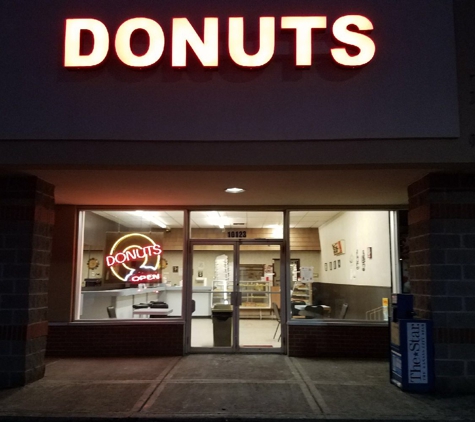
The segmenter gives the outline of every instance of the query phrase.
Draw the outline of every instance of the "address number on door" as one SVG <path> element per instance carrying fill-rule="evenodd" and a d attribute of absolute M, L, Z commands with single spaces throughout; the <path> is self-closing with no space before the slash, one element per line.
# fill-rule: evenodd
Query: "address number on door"
<path fill-rule="evenodd" d="M 230 238 L 246 238 L 247 236 L 247 235 L 246 231 L 227 231 L 227 237 Z"/>

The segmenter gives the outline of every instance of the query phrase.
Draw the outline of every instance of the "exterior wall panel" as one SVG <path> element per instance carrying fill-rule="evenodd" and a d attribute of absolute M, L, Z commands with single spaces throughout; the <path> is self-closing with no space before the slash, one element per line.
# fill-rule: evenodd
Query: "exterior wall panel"
<path fill-rule="evenodd" d="M 184 324 L 178 324 L 59 324 L 50 324 L 49 328 L 48 341 L 46 352 L 48 356 L 104 357 L 137 356 L 176 356 L 184 354 Z"/>
<path fill-rule="evenodd" d="M 288 338 L 289 343 L 288 352 L 289 356 L 302 357 L 321 357 L 344 358 L 379 358 L 384 359 L 389 357 L 389 329 L 387 325 L 361 326 L 342 325 L 338 326 L 334 325 L 330 326 L 320 325 L 289 325 L 288 330 L 289 335 Z"/>
<path fill-rule="evenodd" d="M 45 369 L 44 356 L 48 327 L 47 320 L 48 286 L 52 233 L 54 221 L 54 187 L 32 176 L 13 175 L 0 177 L 0 388 L 21 386 L 43 377 Z"/>
<path fill-rule="evenodd" d="M 471 174 L 444 174 L 440 173 L 427 176 L 409 187 L 409 223 L 411 291 L 414 295 L 414 308 L 419 317 L 432 319 L 434 324 L 435 360 L 436 381 L 438 389 L 469 391 L 473 391 L 475 387 L 475 380 L 470 372 L 470 367 L 475 351 L 475 310 L 470 306 L 475 296 L 475 278 L 472 271 L 475 252 L 473 243 L 464 241 L 475 232 L 475 176 Z M 456 369 L 451 373 L 448 368 Z"/>
<path fill-rule="evenodd" d="M 452 2 L 448 0 L 390 1 L 386 0 L 294 1 L 242 0 L 237 4 L 215 0 L 210 2 L 163 0 L 159 2 L 115 0 L 65 2 L 53 0 L 45 8 L 33 1 L 20 0 L 3 5 L 2 15 L 10 17 L 0 33 L 0 41 L 4 48 L 3 96 L 0 100 L 2 139 L 161 141 L 280 141 L 328 139 L 454 138 L 459 135 Z M 113 48 L 117 28 L 126 20 L 140 15 L 158 21 L 165 33 L 165 50 L 159 64 L 142 70 L 132 69 L 120 62 Z M 205 69 L 190 52 L 186 69 L 171 68 L 172 18 L 186 16 L 198 33 L 202 33 L 203 19 L 208 16 L 219 17 L 219 67 L 211 71 Z M 109 31 L 110 47 L 106 60 L 94 69 L 67 69 L 63 68 L 65 21 L 78 16 L 100 20 Z M 368 35 L 376 45 L 376 53 L 372 61 L 358 69 L 344 68 L 332 60 L 331 49 L 341 46 L 333 40 L 332 26 L 340 16 L 361 14 L 373 22 L 374 30 Z M 275 16 L 275 50 L 272 58 L 262 69 L 242 69 L 230 60 L 227 44 L 228 20 L 232 16 L 243 16 L 245 20 L 246 48 L 250 52 L 258 46 L 257 16 Z M 309 69 L 295 69 L 295 31 L 281 29 L 280 21 L 283 16 L 313 15 L 328 17 L 326 31 L 314 31 L 312 65 Z M 17 76 L 18 68 L 22 73 L 21 84 Z"/>

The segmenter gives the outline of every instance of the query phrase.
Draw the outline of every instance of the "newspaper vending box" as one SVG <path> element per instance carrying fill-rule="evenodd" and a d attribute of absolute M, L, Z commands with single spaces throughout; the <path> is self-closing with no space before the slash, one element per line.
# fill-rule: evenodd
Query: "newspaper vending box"
<path fill-rule="evenodd" d="M 406 294 L 392 294 L 391 313 L 391 321 L 390 326 L 391 338 L 390 378 L 392 383 L 396 385 L 404 391 L 413 392 L 428 392 L 432 390 L 434 385 L 433 360 L 432 321 L 414 318 L 413 305 L 413 296 Z"/>

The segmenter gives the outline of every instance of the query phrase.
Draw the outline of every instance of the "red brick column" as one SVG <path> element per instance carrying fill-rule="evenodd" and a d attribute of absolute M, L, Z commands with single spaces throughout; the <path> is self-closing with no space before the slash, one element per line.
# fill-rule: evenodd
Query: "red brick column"
<path fill-rule="evenodd" d="M 455 174 L 435 173 L 428 175 L 409 187 L 409 233 L 410 255 L 410 280 L 416 313 L 419 317 L 432 319 L 434 323 L 436 389 L 443 390 L 474 392 L 475 388 L 475 174 Z"/>
<path fill-rule="evenodd" d="M 46 344 L 47 326 L 47 295 L 52 229 L 54 221 L 54 199 L 52 186 L 32 176 L 13 175 L 0 177 L 0 388 L 20 386 L 38 379 L 44 375 L 44 355 Z"/>

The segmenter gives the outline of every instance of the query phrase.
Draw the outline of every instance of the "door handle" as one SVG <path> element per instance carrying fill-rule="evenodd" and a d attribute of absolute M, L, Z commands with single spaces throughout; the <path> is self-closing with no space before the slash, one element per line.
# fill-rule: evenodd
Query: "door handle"
<path fill-rule="evenodd" d="M 242 303 L 242 292 L 238 292 L 234 291 L 235 292 L 231 292 L 231 304 L 234 306 L 240 306 Z"/>

